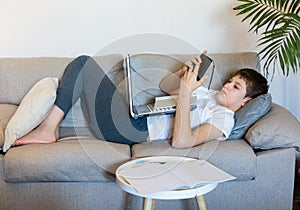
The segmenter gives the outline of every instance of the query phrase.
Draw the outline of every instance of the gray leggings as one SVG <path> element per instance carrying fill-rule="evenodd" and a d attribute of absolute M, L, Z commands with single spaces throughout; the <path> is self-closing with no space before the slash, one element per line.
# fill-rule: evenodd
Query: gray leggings
<path fill-rule="evenodd" d="M 113 142 L 121 143 L 131 145 L 137 142 L 146 141 L 148 135 L 146 118 L 140 118 L 136 120 L 130 117 L 128 112 L 129 107 L 125 99 L 94 59 L 88 56 L 80 56 L 75 59 L 68 65 L 60 82 L 57 92 L 57 97 L 55 103 L 66 115 L 78 98 L 81 98 L 83 112 L 85 117 L 88 121 L 93 134 L 98 138 Z"/>

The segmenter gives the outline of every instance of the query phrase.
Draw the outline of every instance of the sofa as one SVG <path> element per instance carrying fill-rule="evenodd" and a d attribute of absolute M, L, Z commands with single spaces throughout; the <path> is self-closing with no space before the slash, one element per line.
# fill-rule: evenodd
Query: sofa
<path fill-rule="evenodd" d="M 277 210 L 292 209 L 295 167 L 295 151 L 299 149 L 300 135 L 300 124 L 294 116 L 280 105 L 273 103 L 269 112 L 251 125 L 241 139 L 221 141 L 213 140 L 201 145 L 188 149 L 177 149 L 172 147 L 169 140 L 160 140 L 137 143 L 132 146 L 108 142 L 95 138 L 89 127 L 90 122 L 85 118 L 82 109 L 82 102 L 79 98 L 61 124 L 59 131 L 59 140 L 51 144 L 34 144 L 12 147 L 7 152 L 0 155 L 0 210 L 74 210 L 79 209 L 100 210 L 142 209 L 143 199 L 125 192 L 116 185 L 115 175 L 116 169 L 122 164 L 136 158 L 161 155 L 168 156 L 180 156 L 205 159 L 216 166 L 236 177 L 236 180 L 220 183 L 217 188 L 205 195 L 207 208 L 213 210 L 238 210 L 242 209 Z M 0 58 L 0 139 L 3 145 L 5 138 L 5 128 L 27 92 L 40 80 L 46 77 L 61 78 L 66 67 L 73 58 L 57 57 L 32 57 L 30 58 Z M 134 104 L 141 104 L 153 100 L 153 96 L 164 94 L 159 90 L 158 84 L 162 77 L 179 68 L 193 55 L 165 55 L 146 53 L 132 56 L 132 65 L 136 70 L 147 69 L 146 73 L 147 81 L 151 81 L 150 86 L 147 82 L 137 81 Z M 259 58 L 255 52 L 209 54 L 215 63 L 213 78 L 209 87 L 215 89 L 220 88 L 226 77 L 233 71 L 245 67 L 259 70 Z M 93 56 L 100 66 L 117 86 L 121 93 L 126 97 L 126 77 L 124 73 L 124 56 L 117 54 Z M 184 200 L 160 200 L 156 202 L 156 210 L 175 209 L 197 209 L 196 199 Z M 209 78 L 204 85 L 209 85 Z"/>

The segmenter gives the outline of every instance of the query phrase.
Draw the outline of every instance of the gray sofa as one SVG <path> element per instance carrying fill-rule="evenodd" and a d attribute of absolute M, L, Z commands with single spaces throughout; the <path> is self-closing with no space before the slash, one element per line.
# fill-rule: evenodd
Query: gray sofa
<path fill-rule="evenodd" d="M 276 210 L 292 209 L 295 166 L 295 148 L 299 140 L 299 122 L 285 109 L 277 104 L 273 104 L 271 111 L 252 126 L 242 140 L 212 141 L 189 149 L 176 149 L 171 147 L 168 140 L 139 143 L 130 147 L 126 145 L 108 142 L 96 139 L 89 130 L 88 122 L 84 119 L 79 99 L 61 124 L 59 141 L 52 144 L 36 144 L 13 147 L 4 154 L 0 155 L 0 210 L 48 210 L 63 209 L 67 210 L 84 209 L 141 209 L 143 199 L 126 193 L 116 185 L 114 173 L 118 166 L 134 158 L 162 155 L 172 155 L 206 159 L 211 163 L 237 177 L 236 180 L 219 184 L 216 189 L 205 195 L 207 208 L 213 210 L 235 210 L 245 209 Z M 39 80 L 48 76 L 61 78 L 65 68 L 73 58 L 51 58 L 38 57 L 34 58 L 0 58 L 0 139 L 3 143 L 5 126 L 28 90 Z M 216 66 L 212 88 L 219 88 L 229 72 L 245 67 L 259 68 L 257 53 L 247 53 L 217 54 L 209 55 L 215 60 Z M 162 55 L 141 54 L 132 57 L 132 65 L 137 69 L 149 69 L 176 70 L 182 65 L 182 61 L 188 60 L 192 55 L 173 55 L 166 58 Z M 123 57 L 119 55 L 94 56 L 100 66 L 105 69 L 112 80 L 117 84 L 122 93 L 126 95 L 124 79 Z M 151 74 L 146 77 L 152 82 L 151 87 L 144 87 L 144 91 L 137 91 L 138 99 L 134 103 L 143 103 L 150 100 L 155 95 L 161 94 L 158 88 L 159 81 L 168 71 L 159 71 L 163 74 Z M 197 209 L 195 198 L 186 200 L 160 200 L 156 202 L 156 209 Z M 148 85 L 141 81 L 139 85 Z M 262 139 L 268 141 L 259 144 Z"/>

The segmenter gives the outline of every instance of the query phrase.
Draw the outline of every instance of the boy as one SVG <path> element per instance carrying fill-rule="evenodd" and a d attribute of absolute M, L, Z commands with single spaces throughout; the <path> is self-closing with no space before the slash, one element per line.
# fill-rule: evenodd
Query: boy
<path fill-rule="evenodd" d="M 160 121 L 152 117 L 148 117 L 148 124 L 146 118 L 142 118 L 135 120 L 129 117 L 128 110 L 128 105 L 126 101 L 103 71 L 92 58 L 85 56 L 80 56 L 72 61 L 68 66 L 62 78 L 57 91 L 57 97 L 53 107 L 44 121 L 34 130 L 15 142 L 14 146 L 35 143 L 54 143 L 58 138 L 58 129 L 60 123 L 70 109 L 73 104 L 80 96 L 83 103 L 84 114 L 90 123 L 90 127 L 96 137 L 102 139 L 113 142 L 131 145 L 137 142 L 147 141 L 148 135 L 148 129 L 150 138 L 157 135 L 153 134 L 159 127 L 171 134 L 166 138 L 172 138 L 172 146 L 178 148 L 183 148 L 192 147 L 213 139 L 225 140 L 230 133 L 234 123 L 234 112 L 244 106 L 255 97 L 268 91 L 268 87 L 266 79 L 256 71 L 252 70 L 243 70 L 243 72 L 248 71 L 247 74 L 241 72 L 232 77 L 223 87 L 220 91 L 209 91 L 201 87 L 206 78 L 204 77 L 197 81 L 197 75 L 199 66 L 201 62 L 200 56 L 195 57 L 192 61 L 188 62 L 184 68 L 175 73 L 163 79 L 160 85 L 161 89 L 170 94 L 178 94 L 178 103 L 174 120 L 174 129 L 168 125 L 155 127 L 155 121 Z M 193 111 L 192 118 L 190 112 L 190 97 L 193 91 L 199 92 L 199 95 L 205 96 L 203 101 L 199 98 L 196 111 Z M 257 93 L 253 95 L 252 92 L 257 89 L 256 84 L 262 84 Z M 118 110 L 116 114 L 110 110 Z M 176 76 L 180 80 L 175 81 Z"/>
<path fill-rule="evenodd" d="M 256 71 L 251 69 L 242 69 L 238 71 L 224 84 L 222 89 L 218 91 L 208 90 L 202 87 L 201 86 L 206 78 L 203 78 L 199 81 L 196 80 L 200 63 L 201 63 L 200 56 L 197 56 L 191 61 L 187 63 L 186 67 L 171 75 L 165 78 L 160 85 L 160 88 L 164 91 L 170 94 L 178 94 L 178 104 L 175 117 L 172 141 L 172 146 L 178 148 L 186 148 L 198 145 L 212 139 L 224 140 L 227 139 L 234 125 L 234 113 L 244 106 L 253 99 L 258 96 L 268 92 L 267 80 L 262 75 Z M 200 99 L 198 99 L 197 110 L 193 111 L 189 114 L 189 110 L 190 98 L 193 91 L 196 91 L 200 95 Z M 182 78 L 176 84 L 176 77 Z M 160 128 L 163 125 L 157 125 L 152 127 Z M 151 122 L 155 125 L 155 119 Z M 167 138 L 165 136 L 159 138 Z M 151 130 L 149 130 L 150 134 L 151 137 Z"/>

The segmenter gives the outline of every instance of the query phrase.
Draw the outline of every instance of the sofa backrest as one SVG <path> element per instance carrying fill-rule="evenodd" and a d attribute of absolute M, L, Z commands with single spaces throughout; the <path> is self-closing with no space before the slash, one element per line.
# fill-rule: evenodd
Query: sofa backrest
<path fill-rule="evenodd" d="M 44 58 L 41 57 L 37 58 L 0 58 L 0 103 L 19 104 L 22 99 L 25 95 L 36 82 L 43 78 L 48 76 L 61 78 L 65 68 L 71 59 L 69 58 Z"/>
<path fill-rule="evenodd" d="M 0 104 L 19 104 L 25 95 L 36 82 L 45 77 L 51 76 L 61 78 L 66 67 L 73 58 L 49 57 L 51 58 L 41 57 L 33 58 L 0 58 Z M 171 55 L 147 54 L 139 54 L 137 55 L 132 55 L 131 62 L 133 68 L 140 73 L 140 76 L 135 76 L 134 86 L 135 104 L 144 104 L 152 101 L 154 96 L 165 95 L 159 88 L 159 83 L 164 76 L 181 68 L 185 62 L 191 59 L 195 55 Z M 243 53 L 212 54 L 208 55 L 215 61 L 215 71 L 211 86 L 212 89 L 219 89 L 222 85 L 226 77 L 232 72 L 244 67 L 253 68 L 259 70 L 259 60 L 257 53 L 249 52 Z M 101 68 L 105 70 L 113 82 L 117 85 L 120 92 L 125 96 L 126 94 L 123 55 L 113 55 L 95 56 L 94 58 Z M 64 127 L 72 127 L 75 125 L 86 128 L 87 124 L 83 116 L 79 100 L 66 117 L 61 126 Z M 204 85 L 207 85 L 208 79 Z"/>
<path fill-rule="evenodd" d="M 186 61 L 190 60 L 196 55 L 165 55 L 144 53 L 146 54 L 137 54 L 131 56 L 131 64 L 133 71 L 132 75 L 133 85 L 134 105 L 143 104 L 153 102 L 154 96 L 166 95 L 159 88 L 159 84 L 162 78 L 170 73 L 178 70 L 184 66 Z M 214 60 L 215 66 L 213 77 L 210 88 L 217 90 L 221 88 L 223 84 L 233 72 L 243 68 L 250 68 L 260 71 L 259 58 L 255 52 L 244 52 L 242 53 L 234 53 L 212 54 L 208 55 Z M 208 78 L 203 86 L 208 86 L 212 72 L 213 65 L 212 64 L 206 74 Z"/>
<path fill-rule="evenodd" d="M 74 58 L 54 57 L 35 57 L 31 58 L 0 58 L 0 103 L 16 104 L 17 105 L 19 104 L 25 95 L 36 82 L 43 78 L 48 77 L 54 77 L 61 78 L 65 69 L 70 62 Z M 107 55 L 105 56 L 94 56 L 95 59 L 98 63 L 105 71 L 109 71 L 109 77 L 114 79 L 112 80 L 117 83 L 121 80 L 124 80 L 123 73 L 123 57 L 120 55 Z"/>

